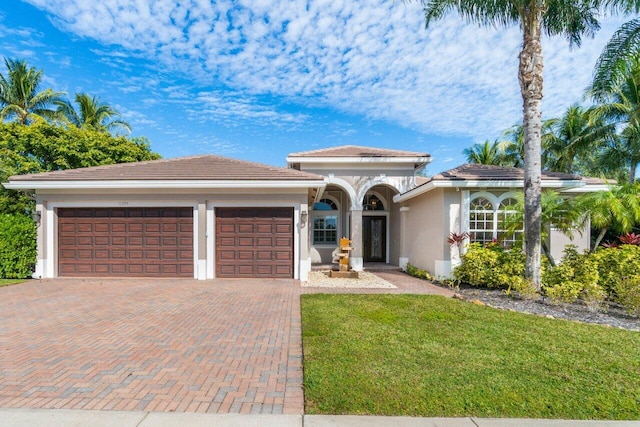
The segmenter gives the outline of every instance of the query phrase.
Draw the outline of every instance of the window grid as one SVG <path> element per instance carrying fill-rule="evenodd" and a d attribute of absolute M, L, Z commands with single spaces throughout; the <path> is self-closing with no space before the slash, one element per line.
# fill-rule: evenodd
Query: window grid
<path fill-rule="evenodd" d="M 478 197 L 470 202 L 469 215 L 469 229 L 470 241 L 480 243 L 484 245 L 493 241 L 499 241 L 502 246 L 506 248 L 512 247 L 515 242 L 523 231 L 518 231 L 509 237 L 506 237 L 507 223 L 508 217 L 516 213 L 517 200 L 513 198 L 505 198 L 495 209 L 492 202 L 484 197 Z"/>

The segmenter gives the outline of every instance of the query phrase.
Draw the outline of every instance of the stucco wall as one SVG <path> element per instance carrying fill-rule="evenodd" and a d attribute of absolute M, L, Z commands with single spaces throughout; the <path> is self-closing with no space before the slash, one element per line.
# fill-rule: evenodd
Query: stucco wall
<path fill-rule="evenodd" d="M 444 252 L 448 227 L 444 207 L 444 190 L 436 189 L 425 194 L 410 200 L 402 205 L 410 208 L 406 213 L 407 224 L 403 228 L 406 252 L 406 256 L 411 264 L 435 274 L 436 266 L 436 260 L 442 260 L 449 255 Z"/>
<path fill-rule="evenodd" d="M 582 232 L 583 233 L 575 232 L 572 234 L 572 238 L 558 230 L 552 229 L 549 234 L 549 240 L 551 255 L 556 262 L 560 262 L 563 257 L 563 253 L 566 245 L 573 245 L 577 246 L 577 250 L 581 253 L 590 248 L 590 227 L 588 224 Z"/>

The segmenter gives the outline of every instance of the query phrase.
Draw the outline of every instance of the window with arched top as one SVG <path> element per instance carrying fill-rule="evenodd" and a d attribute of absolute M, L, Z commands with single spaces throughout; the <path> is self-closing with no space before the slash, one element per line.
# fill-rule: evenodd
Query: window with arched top
<path fill-rule="evenodd" d="M 328 198 L 324 198 L 313 205 L 313 227 L 312 234 L 313 244 L 318 245 L 333 245 L 337 244 L 339 223 L 338 222 L 338 204 L 333 200 Z"/>
<path fill-rule="evenodd" d="M 385 208 L 383 203 L 375 194 L 365 195 L 363 202 L 363 210 L 372 211 L 384 211 Z"/>
<path fill-rule="evenodd" d="M 518 231 L 510 235 L 506 234 L 509 227 L 509 218 L 513 215 L 517 213 L 517 209 L 518 201 L 514 198 L 507 198 L 500 202 L 497 212 L 496 239 L 497 238 L 505 248 L 511 247 L 520 236 L 523 231 Z"/>
<path fill-rule="evenodd" d="M 509 217 L 517 213 L 517 208 L 518 202 L 516 198 L 508 196 L 501 200 L 494 198 L 495 202 L 491 201 L 489 197 L 479 196 L 470 201 L 469 210 L 469 235 L 471 241 L 485 244 L 489 242 L 496 241 L 506 248 L 511 247 L 515 241 L 519 238 L 522 231 L 518 231 L 509 236 L 507 232 L 509 226 Z"/>
<path fill-rule="evenodd" d="M 494 239 L 494 210 L 492 202 L 482 196 L 474 199 L 470 202 L 469 215 L 469 234 L 471 242 L 476 242 L 484 244 L 490 242 Z"/>
<path fill-rule="evenodd" d="M 337 204 L 332 200 L 330 199 L 324 198 L 314 204 L 313 209 L 314 210 L 338 210 Z"/>

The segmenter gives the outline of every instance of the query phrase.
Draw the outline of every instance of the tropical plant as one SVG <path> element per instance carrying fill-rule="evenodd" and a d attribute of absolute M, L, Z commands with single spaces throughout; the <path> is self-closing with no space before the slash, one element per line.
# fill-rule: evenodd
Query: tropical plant
<path fill-rule="evenodd" d="M 0 73 L 0 119 L 5 120 L 15 120 L 24 125 L 28 124 L 38 117 L 49 120 L 57 119 L 58 114 L 52 107 L 55 102 L 59 101 L 64 94 L 63 92 L 55 92 L 51 89 L 40 90 L 42 79 L 42 71 L 28 66 L 25 60 L 4 59 L 7 70 L 7 75 Z"/>
<path fill-rule="evenodd" d="M 631 59 L 627 73 L 612 87 L 598 91 L 594 86 L 590 91 L 591 96 L 600 103 L 593 110 L 593 116 L 607 122 L 619 129 L 619 134 L 614 138 L 610 138 L 610 143 L 603 152 L 602 162 L 608 165 L 616 167 L 627 167 L 629 171 L 628 179 L 630 183 L 634 182 L 636 174 L 637 165 L 640 164 L 640 55 Z"/>
<path fill-rule="evenodd" d="M 608 92 L 618 84 L 628 72 L 631 65 L 640 52 L 640 18 L 635 18 L 621 26 L 613 35 L 604 48 L 596 63 L 593 74 L 593 80 L 592 89 L 597 92 Z"/>
<path fill-rule="evenodd" d="M 591 171 L 581 167 L 590 160 L 591 154 L 605 144 L 606 140 L 612 136 L 615 131 L 614 125 L 605 123 L 602 117 L 594 116 L 590 110 L 576 104 L 569 107 L 561 118 L 549 122 L 549 131 L 543 135 L 543 147 L 542 160 L 543 168 L 551 171 L 569 173 L 585 173 L 590 174 Z"/>
<path fill-rule="evenodd" d="M 585 213 L 590 219 L 592 227 L 601 230 L 598 235 L 591 250 L 597 248 L 608 230 L 612 228 L 621 233 L 626 233 L 631 231 L 636 224 L 640 223 L 640 184 L 627 184 L 618 186 L 611 187 L 609 191 L 599 191 L 587 194 L 581 197 L 579 201 L 579 210 Z"/>
<path fill-rule="evenodd" d="M 70 123 L 78 128 L 91 129 L 98 131 L 107 132 L 117 129 L 123 129 L 130 133 L 130 124 L 118 118 L 121 116 L 119 112 L 107 104 L 100 101 L 96 95 L 92 97 L 85 93 L 77 93 L 75 97 L 75 101 L 77 105 L 77 110 L 69 101 L 63 100 L 59 100 L 54 103 L 58 106 L 57 111 Z"/>
<path fill-rule="evenodd" d="M 640 6 L 635 1 L 623 0 L 588 0 L 580 1 L 536 0 L 419 0 L 424 7 L 425 21 L 427 28 L 433 21 L 441 19 L 454 9 L 463 19 L 483 26 L 502 27 L 517 25 L 521 28 L 523 41 L 519 57 L 518 75 L 523 103 L 524 155 L 524 168 L 526 277 L 539 286 L 541 281 L 541 194 L 541 143 L 542 123 L 541 104 L 543 93 L 543 60 L 541 39 L 543 32 L 550 36 L 557 35 L 565 36 L 572 45 L 579 45 L 583 35 L 591 36 L 599 29 L 598 16 L 603 8 L 616 12 L 621 11 L 626 12 L 637 11 Z"/>
<path fill-rule="evenodd" d="M 551 265 L 555 265 L 548 243 L 550 230 L 553 229 L 560 231 L 572 238 L 575 232 L 581 233 L 586 223 L 586 218 L 580 197 L 563 197 L 557 192 L 550 189 L 545 189 L 542 193 L 541 201 L 542 203 L 541 226 L 541 245 L 543 252 Z M 506 235 L 513 235 L 522 230 L 524 221 L 524 198 L 520 194 L 517 198 L 517 203 L 514 207 L 514 213 L 507 218 L 506 225 L 507 230 Z"/>
<path fill-rule="evenodd" d="M 488 165 L 507 166 L 508 161 L 506 157 L 504 148 L 505 144 L 497 140 L 493 142 L 486 140 L 483 144 L 477 143 L 468 148 L 464 149 L 463 154 L 467 157 L 467 162 L 471 163 Z"/>
<path fill-rule="evenodd" d="M 72 126 L 67 129 L 44 122 L 38 122 L 26 127 L 17 123 L 0 123 L 0 182 L 5 182 L 8 177 L 12 175 L 60 170 L 74 168 L 158 159 L 159 155 L 151 150 L 148 140 L 144 138 L 128 138 L 88 129 L 80 129 Z M 0 186 L 0 213 L 24 213 L 30 211 L 34 202 L 21 192 L 6 189 Z"/>

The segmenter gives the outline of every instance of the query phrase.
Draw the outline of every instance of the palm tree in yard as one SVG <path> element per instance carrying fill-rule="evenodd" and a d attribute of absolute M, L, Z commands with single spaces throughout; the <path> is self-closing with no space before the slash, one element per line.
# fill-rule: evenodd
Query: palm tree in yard
<path fill-rule="evenodd" d="M 557 172 L 572 173 L 585 173 L 578 169 L 590 156 L 593 152 L 598 151 L 613 134 L 616 128 L 611 124 L 605 123 L 602 117 L 594 116 L 589 109 L 576 105 L 572 105 L 566 111 L 562 117 L 554 121 L 551 126 L 551 130 L 543 139 L 542 163 L 546 169 Z"/>
<path fill-rule="evenodd" d="M 452 10 L 457 12 L 464 20 L 484 26 L 499 27 L 518 25 L 522 31 L 523 40 L 519 57 L 518 75 L 523 103 L 524 155 L 524 186 L 525 222 L 524 227 L 526 260 L 525 275 L 539 287 L 541 282 L 541 143 L 542 123 L 541 104 L 543 93 L 543 60 L 541 39 L 543 32 L 550 36 L 561 35 L 565 37 L 574 45 L 579 45 L 583 36 L 592 36 L 599 28 L 598 18 L 602 8 L 614 12 L 630 12 L 639 10 L 640 1 L 636 0 L 498 0 L 420 0 L 424 8 L 426 26 L 444 17 Z"/>
<path fill-rule="evenodd" d="M 61 99 L 64 93 L 60 92 L 55 92 L 51 89 L 40 90 L 42 79 L 42 71 L 29 66 L 24 60 L 4 59 L 7 70 L 6 75 L 0 73 L 0 118 L 4 120 L 10 120 L 14 119 L 21 123 L 26 125 L 38 117 L 50 120 L 57 119 L 57 113 L 52 107 L 55 102 Z"/>
<path fill-rule="evenodd" d="M 596 249 L 604 237 L 607 231 L 612 228 L 621 233 L 631 232 L 635 225 L 640 224 L 640 184 L 629 184 L 613 187 L 608 191 L 599 191 L 587 194 L 580 199 L 580 210 L 585 213 L 590 219 L 592 227 L 601 230 L 595 241 L 592 250 Z"/>
<path fill-rule="evenodd" d="M 610 123 L 618 128 L 618 135 L 611 139 L 603 154 L 603 163 L 610 166 L 628 168 L 629 174 L 628 179 L 630 184 L 635 181 L 637 167 L 640 162 L 640 56 L 636 56 L 630 60 L 628 68 L 624 75 L 620 77 L 615 85 L 607 88 L 603 88 L 595 84 L 590 93 L 596 101 L 602 103 L 594 108 L 594 115 Z"/>
<path fill-rule="evenodd" d="M 481 144 L 477 143 L 463 150 L 463 154 L 465 155 L 468 162 L 471 163 L 502 166 L 504 162 L 504 150 L 500 141 L 489 142 L 488 140 Z"/>
<path fill-rule="evenodd" d="M 61 100 L 56 102 L 58 106 L 58 112 L 70 123 L 79 128 L 87 128 L 98 131 L 107 132 L 114 130 L 118 128 L 130 131 L 130 125 L 126 122 L 120 119 L 120 113 L 109 105 L 100 101 L 98 97 L 94 96 L 92 97 L 85 93 L 77 93 L 75 99 L 78 109 L 75 108 L 70 102 Z"/>

